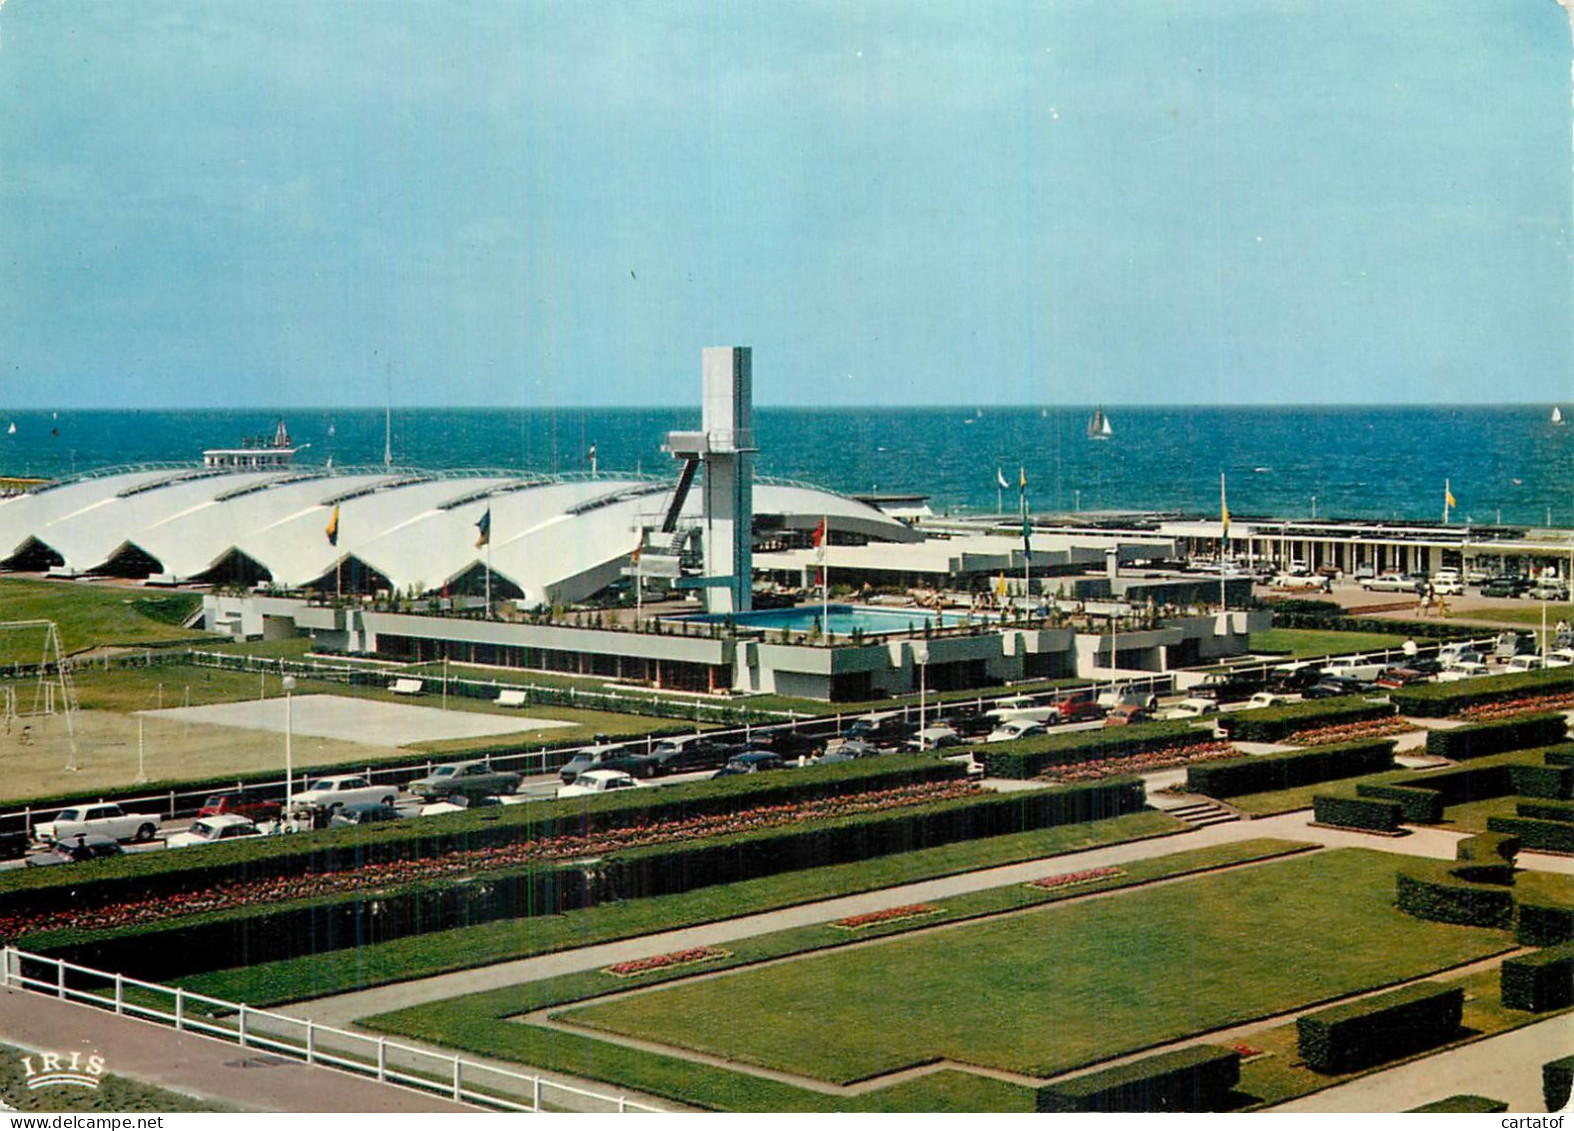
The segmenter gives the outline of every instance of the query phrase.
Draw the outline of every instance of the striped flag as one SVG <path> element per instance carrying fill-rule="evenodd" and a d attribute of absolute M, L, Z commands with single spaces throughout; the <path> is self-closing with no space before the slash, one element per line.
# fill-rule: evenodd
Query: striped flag
<path fill-rule="evenodd" d="M 486 510 L 476 524 L 478 531 L 478 536 L 475 546 L 479 548 L 489 545 L 490 539 L 490 506 Z"/>
<path fill-rule="evenodd" d="M 330 545 L 337 546 L 339 532 L 340 512 L 340 506 L 336 504 L 325 529 L 325 534 Z"/>

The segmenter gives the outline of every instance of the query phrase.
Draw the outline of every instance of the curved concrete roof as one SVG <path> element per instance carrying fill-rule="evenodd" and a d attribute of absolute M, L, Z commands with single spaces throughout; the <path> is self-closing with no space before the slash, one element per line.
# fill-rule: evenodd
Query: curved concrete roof
<path fill-rule="evenodd" d="M 660 527 L 674 483 L 617 477 L 553 480 L 482 473 L 437 475 L 403 471 L 334 473 L 299 467 L 280 472 L 135 471 L 55 484 L 37 492 L 0 500 L 0 564 L 36 545 L 55 551 L 73 574 L 100 571 L 133 547 L 178 580 L 201 577 L 238 552 L 255 562 L 280 586 L 299 589 L 331 576 L 350 557 L 382 575 L 396 588 L 436 589 L 488 562 L 494 576 L 508 580 L 533 600 L 579 600 L 616 579 L 645 530 Z M 805 486 L 756 483 L 754 513 L 772 526 L 811 530 L 825 517 L 834 529 L 882 541 L 916 541 L 918 535 L 865 503 Z M 700 492 L 693 491 L 684 506 L 679 529 L 699 523 Z M 491 546 L 478 549 L 478 521 L 490 509 Z M 337 544 L 330 544 L 325 531 L 336 506 L 339 511 Z"/>

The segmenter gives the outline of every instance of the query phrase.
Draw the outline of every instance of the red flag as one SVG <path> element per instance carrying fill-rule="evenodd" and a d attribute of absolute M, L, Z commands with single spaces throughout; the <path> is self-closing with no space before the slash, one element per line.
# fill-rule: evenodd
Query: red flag
<path fill-rule="evenodd" d="M 817 549 L 821 547 L 824 542 L 826 533 L 826 519 L 823 518 L 812 534 L 812 545 Z"/>

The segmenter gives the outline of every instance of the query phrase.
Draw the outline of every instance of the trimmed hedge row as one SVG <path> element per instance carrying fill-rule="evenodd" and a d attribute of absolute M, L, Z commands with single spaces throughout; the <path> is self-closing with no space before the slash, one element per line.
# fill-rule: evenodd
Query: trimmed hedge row
<path fill-rule="evenodd" d="M 1394 716 L 1398 712 L 1392 703 L 1349 702 L 1341 698 L 1308 701 L 1223 715 L 1219 721 L 1220 728 L 1234 740 L 1275 743 L 1299 731 L 1316 727 L 1331 726 Z"/>
<path fill-rule="evenodd" d="M 1514 861 L 1522 845 L 1518 838 L 1499 833 L 1488 832 L 1465 837 L 1456 843 L 1456 859 L 1460 864 L 1450 871 L 1457 878 L 1471 882 L 1505 885 L 1514 884 Z"/>
<path fill-rule="evenodd" d="M 1567 800 L 1574 796 L 1574 766 L 1521 764 L 1511 766 L 1512 792 L 1517 795 L 1548 800 Z"/>
<path fill-rule="evenodd" d="M 1516 801 L 1516 815 L 1523 818 L 1574 823 L 1574 801 L 1566 802 L 1551 800 Z"/>
<path fill-rule="evenodd" d="M 1239 1080 L 1241 1054 L 1234 1049 L 1208 1045 L 1197 1045 L 1155 1055 L 1038 1088 L 1035 1107 L 1038 1112 L 1069 1113 L 1104 1112 L 1207 1112 L 1221 1109 Z"/>
<path fill-rule="evenodd" d="M 1407 779 L 1413 788 L 1435 791 L 1441 796 L 1444 807 L 1505 796 L 1513 792 L 1510 768 L 1507 764 L 1481 767 L 1462 767 L 1437 771 L 1429 771 Z"/>
<path fill-rule="evenodd" d="M 1544 821 L 1518 817 L 1488 816 L 1488 827 L 1490 831 L 1509 834 L 1520 838 L 1526 849 L 1564 853 L 1574 853 L 1574 825 L 1564 821 Z"/>
<path fill-rule="evenodd" d="M 1514 923 L 1515 899 L 1509 887 L 1476 883 L 1453 876 L 1449 870 L 1440 866 L 1436 869 L 1417 866 L 1398 874 L 1398 909 L 1423 920 L 1455 924 L 1506 929 Z"/>
<path fill-rule="evenodd" d="M 628 850 L 607 859 L 598 869 L 595 899 L 629 899 L 680 892 L 782 872 L 861 860 L 875 856 L 907 852 L 960 841 L 1109 818 L 1139 811 L 1145 807 L 1145 786 L 1138 778 L 1118 778 L 1077 785 L 993 795 L 920 807 L 819 826 L 795 826 Z"/>
<path fill-rule="evenodd" d="M 1393 769 L 1393 740 L 1379 739 L 1259 756 L 1249 756 L 1195 764 L 1187 767 L 1187 791 L 1220 798 L 1289 788 Z"/>
<path fill-rule="evenodd" d="M 1321 1073 L 1342 1073 L 1381 1063 L 1447 1042 L 1457 1034 L 1461 1024 L 1464 993 L 1461 987 L 1451 987 L 1435 982 L 1425 982 L 1303 1016 L 1297 1020 L 1299 1054 L 1310 1068 Z"/>
<path fill-rule="evenodd" d="M 1363 798 L 1320 794 L 1313 797 L 1314 820 L 1319 824 L 1366 831 L 1395 832 L 1400 828 L 1402 814 L 1401 807 L 1397 802 Z"/>
<path fill-rule="evenodd" d="M 1563 744 L 1548 749 L 1544 754 L 1544 759 L 1548 764 L 1563 766 L 1574 766 L 1574 744 Z"/>
<path fill-rule="evenodd" d="M 1428 733 L 1426 747 L 1428 754 L 1458 761 L 1513 750 L 1549 745 L 1560 742 L 1567 736 L 1568 722 L 1562 714 L 1551 713 L 1528 717 L 1476 724 L 1445 730 L 1433 730 Z"/>
<path fill-rule="evenodd" d="M 1393 690 L 1390 697 L 1402 714 L 1413 717 L 1440 718 L 1456 715 L 1471 706 L 1521 698 L 1537 694 L 1557 694 L 1574 690 L 1574 670 L 1554 669 L 1548 671 L 1486 676 L 1446 683 L 1416 684 Z"/>
<path fill-rule="evenodd" d="M 1569 1103 L 1574 1085 L 1574 1055 L 1550 1061 L 1543 1065 L 1543 1095 L 1547 1112 L 1561 1112 Z"/>
<path fill-rule="evenodd" d="M 1166 720 L 1124 727 L 1054 734 L 974 748 L 974 756 L 984 764 L 986 776 L 1029 780 L 1050 767 L 1133 755 L 1168 747 L 1201 745 L 1215 740 L 1208 730 L 1195 728 L 1186 720 Z"/>
<path fill-rule="evenodd" d="M 1558 905 L 1544 905 L 1520 903 L 1516 930 L 1516 941 L 1523 945 L 1546 947 L 1574 941 L 1574 907 Z"/>
<path fill-rule="evenodd" d="M 1429 824 L 1442 822 L 1444 814 L 1444 803 L 1442 794 L 1434 790 L 1408 786 L 1367 783 L 1357 783 L 1356 788 L 1357 797 L 1380 799 L 1397 803 L 1404 823 L 1419 824 Z"/>
<path fill-rule="evenodd" d="M 750 775 L 650 789 L 620 791 L 604 798 L 575 799 L 479 809 L 464 813 L 294 836 L 257 838 L 206 847 L 199 851 L 134 854 L 69 868 L 16 870 L 0 873 L 0 897 L 18 912 L 57 904 L 65 887 L 78 902 L 95 903 L 154 896 L 233 881 L 344 870 L 378 862 L 419 859 L 549 837 L 587 833 L 888 788 L 924 782 L 953 780 L 966 774 L 965 765 L 928 755 L 894 756 L 775 774 Z"/>
<path fill-rule="evenodd" d="M 1447 1113 L 1460 1114 L 1493 1114 L 1508 1111 L 1508 1106 L 1506 1102 L 1487 1097 L 1470 1094 L 1458 1094 L 1410 1109 L 1405 1113 L 1416 1113 L 1439 1114 Z"/>
<path fill-rule="evenodd" d="M 1500 966 L 1500 992 L 1503 1005 L 1508 1008 L 1537 1012 L 1559 1009 L 1574 1004 L 1574 944 L 1563 944 L 1528 955 L 1506 958 Z"/>

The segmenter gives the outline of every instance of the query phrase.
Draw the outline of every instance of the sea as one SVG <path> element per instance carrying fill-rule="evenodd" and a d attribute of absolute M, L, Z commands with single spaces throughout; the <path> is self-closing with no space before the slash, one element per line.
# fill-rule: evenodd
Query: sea
<path fill-rule="evenodd" d="M 1441 522 L 1448 491 L 1453 523 L 1574 526 L 1574 425 L 1553 424 L 1550 405 L 1430 407 L 1106 407 L 1113 434 L 1100 441 L 1087 435 L 1093 407 L 755 408 L 756 472 L 842 492 L 927 495 L 936 514 L 1016 513 L 1023 493 L 1035 516 L 1153 511 L 1216 517 L 1221 507 L 1221 476 L 1232 520 L 1256 517 Z M 281 417 L 301 451 L 296 462 L 346 468 L 381 465 L 385 442 L 384 409 L 0 412 L 0 476 L 60 477 L 148 463 L 197 461 L 203 448 L 236 446 L 246 437 L 271 436 Z M 390 432 L 394 464 L 415 469 L 485 469 L 537 473 L 588 472 L 593 448 L 598 473 L 671 474 L 674 461 L 660 449 L 667 431 L 698 428 L 698 408 L 393 409 Z"/>

